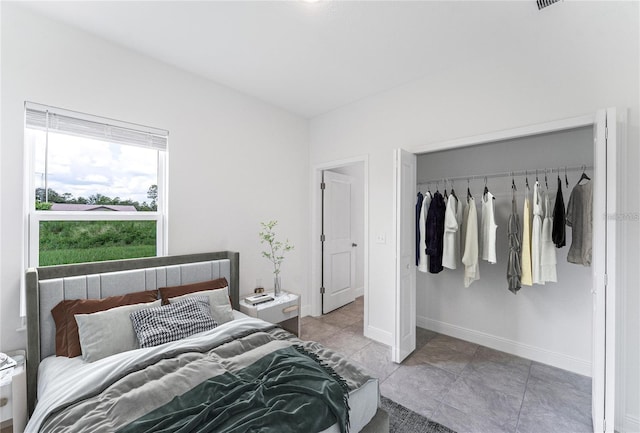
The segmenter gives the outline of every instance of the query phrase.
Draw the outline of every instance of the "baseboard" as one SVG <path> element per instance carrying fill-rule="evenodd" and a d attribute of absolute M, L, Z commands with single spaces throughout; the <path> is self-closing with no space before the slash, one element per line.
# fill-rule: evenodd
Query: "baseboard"
<path fill-rule="evenodd" d="M 368 338 L 372 339 L 386 345 L 392 346 L 393 339 L 392 333 L 369 325 L 364 328 L 364 336 Z"/>
<path fill-rule="evenodd" d="M 591 362 L 580 359 L 560 353 L 510 340 L 505 338 L 431 319 L 421 316 L 417 316 L 417 326 L 424 328 L 443 334 L 458 338 L 518 356 L 524 357 L 535 361 L 580 374 L 591 377 Z"/>
<path fill-rule="evenodd" d="M 640 418 L 637 417 L 632 415 L 627 414 L 625 417 L 624 422 L 624 428 L 621 433 L 635 433 L 640 432 Z"/>
<path fill-rule="evenodd" d="M 354 291 L 355 298 L 357 298 L 361 296 L 364 296 L 364 287 L 358 287 L 360 288 L 355 288 Z"/>
<path fill-rule="evenodd" d="M 311 315 L 312 317 L 312 311 L 311 305 L 302 305 L 301 308 L 300 313 L 300 317 L 303 317 Z"/>

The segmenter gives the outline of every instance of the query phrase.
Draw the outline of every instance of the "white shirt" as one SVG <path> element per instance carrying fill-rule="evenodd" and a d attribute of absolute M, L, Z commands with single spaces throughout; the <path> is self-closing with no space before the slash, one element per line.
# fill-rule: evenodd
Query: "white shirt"
<path fill-rule="evenodd" d="M 460 259 L 459 252 L 459 237 L 457 236 L 459 229 L 459 224 L 457 216 L 458 201 L 453 195 L 449 195 L 446 207 L 444 224 L 443 247 L 443 253 L 442 266 L 451 269 L 457 269 L 457 263 Z"/>
<path fill-rule="evenodd" d="M 482 199 L 481 230 L 482 259 L 494 264 L 497 262 L 496 253 L 496 233 L 497 225 L 495 224 L 494 211 L 494 201 L 495 197 L 489 192 L 487 192 Z"/>
<path fill-rule="evenodd" d="M 527 186 L 525 193 L 523 213 L 523 225 L 521 261 L 522 273 L 521 284 L 529 286 L 533 285 L 531 262 L 531 218 L 530 201 L 528 195 L 529 191 L 529 187 Z"/>
<path fill-rule="evenodd" d="M 544 284 L 544 281 L 541 276 L 541 238 L 543 213 L 542 204 L 542 192 L 538 181 L 536 181 L 534 186 L 533 197 L 533 215 L 531 243 L 532 280 L 534 284 Z"/>
<path fill-rule="evenodd" d="M 418 270 L 422 272 L 428 272 L 428 257 L 426 253 L 426 220 L 429 207 L 431 200 L 431 193 L 427 192 L 424 196 L 421 209 L 419 223 L 419 232 L 420 236 L 419 241 L 419 255 Z"/>
<path fill-rule="evenodd" d="M 466 225 L 464 254 L 462 258 L 462 262 L 465 266 L 464 279 L 464 283 L 465 287 L 469 287 L 470 284 L 480 278 L 479 272 L 478 253 L 478 224 L 476 207 L 474 198 L 470 198 L 464 213 L 467 214 L 467 220 L 462 223 Z"/>
<path fill-rule="evenodd" d="M 541 245 L 541 279 L 546 282 L 557 282 L 557 268 L 556 249 L 552 237 L 553 223 L 549 206 L 549 196 L 548 192 L 545 196 L 545 215 L 542 226 Z"/>

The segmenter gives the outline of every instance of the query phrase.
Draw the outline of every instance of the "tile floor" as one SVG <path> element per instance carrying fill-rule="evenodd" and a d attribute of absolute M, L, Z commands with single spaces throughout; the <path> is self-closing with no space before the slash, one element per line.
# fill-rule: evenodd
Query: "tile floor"
<path fill-rule="evenodd" d="M 459 432 L 524 433 L 554 432 L 567 433 L 592 432 L 591 413 L 591 382 L 589 378 L 417 327 L 417 350 L 401 364 L 390 362 L 390 348 L 363 336 L 363 296 L 350 304 L 319 318 L 305 317 L 301 319 L 301 337 L 319 342 L 338 351 L 369 369 L 379 377 L 382 394 L 412 410 Z"/>

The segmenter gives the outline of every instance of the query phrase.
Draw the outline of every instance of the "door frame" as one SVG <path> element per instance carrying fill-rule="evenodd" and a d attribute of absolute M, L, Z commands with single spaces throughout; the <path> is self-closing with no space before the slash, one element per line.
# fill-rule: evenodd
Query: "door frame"
<path fill-rule="evenodd" d="M 604 293 L 594 293 L 594 310 L 596 303 L 606 310 L 598 311 L 594 318 L 608 331 L 612 332 L 614 336 L 607 336 L 604 348 L 598 339 L 605 337 L 594 332 L 592 336 L 593 347 L 603 347 L 602 359 L 593 359 L 598 357 L 592 356 L 592 377 L 597 377 L 599 382 L 606 388 L 598 392 L 601 406 L 602 419 L 598 419 L 594 426 L 594 431 L 613 431 L 615 410 L 615 364 L 605 365 L 605 359 L 616 362 L 615 339 L 616 311 L 615 298 L 616 288 L 615 281 L 616 265 L 615 261 L 616 237 L 615 223 L 606 225 L 607 249 L 610 255 L 594 252 L 593 262 L 599 261 L 599 266 L 592 265 L 595 292 L 597 278 L 602 277 L 595 272 L 607 266 L 609 274 Z M 454 149 L 504 140 L 522 138 L 530 136 L 589 126 L 595 127 L 599 117 L 604 111 L 608 115 L 614 115 L 606 120 L 616 122 L 617 129 L 624 129 L 616 132 L 624 137 L 626 125 L 626 110 L 601 109 L 592 114 L 483 134 L 419 146 L 407 150 L 417 155 L 438 151 Z M 618 182 L 621 177 L 620 171 L 616 166 L 616 161 L 611 161 L 597 151 L 594 142 L 594 165 L 601 163 L 600 171 L 607 171 L 607 194 L 611 194 L 614 208 L 616 197 L 620 192 L 618 186 L 625 187 Z M 399 350 L 395 333 L 400 323 L 399 312 L 395 312 L 392 352 Z M 617 152 L 625 152 L 626 142 L 615 142 L 617 134 L 613 134 L 612 140 Z M 398 195 L 399 189 L 398 179 L 394 179 L 394 192 Z M 398 250 L 401 237 L 396 235 L 396 251 Z M 397 298 L 399 289 L 396 285 L 394 294 Z M 609 206 L 605 202 L 605 213 L 609 211 Z M 594 219 L 598 217 L 596 209 Z"/>
<path fill-rule="evenodd" d="M 350 158 L 326 162 L 314 165 L 311 174 L 310 184 L 311 210 L 310 221 L 311 219 L 310 242 L 311 253 L 310 300 L 308 309 L 303 308 L 302 315 L 322 316 L 320 287 L 322 276 L 322 266 L 321 241 L 320 241 L 322 218 L 321 212 L 322 208 L 322 197 L 320 186 L 323 171 L 363 163 L 364 214 L 364 241 L 362 246 L 364 266 L 364 332 L 366 337 L 369 320 L 368 314 L 369 310 L 369 155 L 363 155 Z"/>

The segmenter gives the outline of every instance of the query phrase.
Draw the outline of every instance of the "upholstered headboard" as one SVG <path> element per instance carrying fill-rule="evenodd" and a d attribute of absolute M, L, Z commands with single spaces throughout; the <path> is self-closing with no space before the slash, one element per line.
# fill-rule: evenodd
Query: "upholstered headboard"
<path fill-rule="evenodd" d="M 37 375 L 40 361 L 46 357 L 55 354 L 55 326 L 50 310 L 63 299 L 98 299 L 127 293 L 205 281 L 225 277 L 229 283 L 230 295 L 234 309 L 239 309 L 239 254 L 235 252 L 218 252 L 102 262 L 35 268 L 28 269 L 26 275 L 27 303 L 27 333 L 28 337 L 27 354 L 27 388 L 28 410 L 31 415 L 35 406 L 37 391 Z"/>

